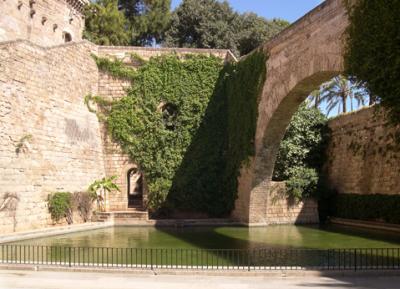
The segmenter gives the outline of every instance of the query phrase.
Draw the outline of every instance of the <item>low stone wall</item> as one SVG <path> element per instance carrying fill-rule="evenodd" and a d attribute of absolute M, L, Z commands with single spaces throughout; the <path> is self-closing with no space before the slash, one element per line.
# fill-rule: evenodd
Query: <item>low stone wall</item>
<path fill-rule="evenodd" d="M 348 114 L 337 117 L 329 121 L 329 126 L 332 131 L 332 135 L 328 150 L 328 159 L 326 167 L 331 185 L 334 188 L 340 193 L 365 194 L 400 194 L 400 126 L 394 127 L 389 125 L 384 113 L 377 107 L 370 107 Z"/>
<path fill-rule="evenodd" d="M 286 186 L 284 182 L 271 182 L 267 202 L 267 207 L 266 218 L 268 224 L 314 224 L 319 222 L 318 205 L 316 201 L 312 199 L 306 199 L 299 202 L 293 199 L 287 197 L 286 190 Z"/>

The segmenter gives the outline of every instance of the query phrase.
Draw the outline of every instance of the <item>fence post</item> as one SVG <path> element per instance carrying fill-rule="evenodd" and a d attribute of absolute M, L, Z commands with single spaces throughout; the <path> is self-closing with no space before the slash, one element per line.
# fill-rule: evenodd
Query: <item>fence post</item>
<path fill-rule="evenodd" d="M 151 270 L 153 270 L 153 249 L 150 249 L 150 256 Z"/>
<path fill-rule="evenodd" d="M 71 267 L 71 247 L 67 248 L 70 250 L 68 250 L 69 258 L 68 256 L 69 263 L 69 267 Z"/>
<path fill-rule="evenodd" d="M 247 261 L 248 265 L 248 271 L 250 271 L 250 252 L 252 251 L 248 250 L 248 254 L 247 259 L 248 263 Z"/>
<path fill-rule="evenodd" d="M 354 270 L 357 271 L 357 249 L 354 249 Z"/>

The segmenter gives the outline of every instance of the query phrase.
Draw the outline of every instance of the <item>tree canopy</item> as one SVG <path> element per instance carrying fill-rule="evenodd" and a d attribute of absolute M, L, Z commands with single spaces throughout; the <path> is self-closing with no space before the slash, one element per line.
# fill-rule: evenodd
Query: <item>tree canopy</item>
<path fill-rule="evenodd" d="M 128 23 L 123 13 L 118 9 L 117 0 L 100 0 L 95 3 L 92 3 L 85 8 L 85 28 L 83 36 L 90 41 L 100 45 L 128 45 L 130 41 L 129 33 L 127 29 Z"/>
<path fill-rule="evenodd" d="M 240 14 L 234 11 L 227 1 L 220 2 L 215 0 L 184 0 L 181 4 L 172 14 L 170 25 L 166 31 L 163 45 L 170 47 L 181 47 L 214 48 L 229 49 L 237 55 L 243 55 L 248 53 L 269 39 L 288 25 L 288 22 L 280 19 L 275 19 L 270 21 L 253 13 L 248 13 Z"/>
<path fill-rule="evenodd" d="M 170 20 L 170 0 L 99 0 L 87 6 L 85 13 L 86 19 L 84 37 L 89 40 L 97 44 L 104 45 L 146 45 L 161 41 L 163 33 Z"/>

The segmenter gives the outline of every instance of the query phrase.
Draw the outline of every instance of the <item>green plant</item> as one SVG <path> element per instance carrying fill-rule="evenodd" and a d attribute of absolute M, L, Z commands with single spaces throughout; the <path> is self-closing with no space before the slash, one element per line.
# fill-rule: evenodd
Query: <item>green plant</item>
<path fill-rule="evenodd" d="M 220 58 L 197 55 L 189 55 L 181 58 L 176 55 L 170 55 L 152 58 L 135 72 L 128 96 L 114 103 L 107 119 L 107 125 L 113 137 L 140 167 L 144 173 L 149 193 L 149 207 L 154 211 L 163 206 L 180 210 L 202 211 L 214 216 L 227 215 L 233 207 L 237 191 L 237 179 L 242 165 L 254 152 L 254 141 L 259 99 L 265 78 L 266 66 L 266 55 L 261 52 L 255 52 L 239 63 L 231 63 L 223 67 Z M 166 119 L 163 109 L 167 104 L 176 111 Z"/>
<path fill-rule="evenodd" d="M 48 208 L 52 219 L 57 222 L 61 219 L 65 217 L 69 225 L 73 223 L 72 214 L 72 196 L 70 193 L 66 192 L 55 192 L 57 193 L 50 194 L 48 197 Z"/>
<path fill-rule="evenodd" d="M 350 17 L 350 24 L 347 30 L 347 44 L 345 56 L 345 63 L 346 73 L 365 83 L 371 95 L 376 95 L 389 114 L 391 120 L 395 123 L 400 123 L 400 50 L 399 46 L 400 6 L 400 1 L 396 0 L 363 0 L 353 1 L 345 0 Z"/>
<path fill-rule="evenodd" d="M 330 206 L 334 208 L 331 216 L 342 218 L 362 220 L 383 221 L 390 223 L 400 224 L 400 195 L 394 195 L 372 194 L 367 195 L 353 194 L 337 194 Z"/>
<path fill-rule="evenodd" d="M 300 167 L 293 167 L 288 169 L 288 174 L 291 176 L 285 181 L 286 185 L 287 191 L 288 196 L 293 198 L 298 201 L 308 197 L 315 197 L 317 190 L 318 181 L 319 177 L 318 172 L 314 168 Z"/>
<path fill-rule="evenodd" d="M 105 177 L 99 180 L 94 181 L 88 188 L 87 192 L 88 191 L 92 199 L 97 200 L 98 207 L 100 211 L 105 211 L 105 206 L 106 194 L 114 190 L 120 191 L 119 187 L 115 182 L 116 178 L 117 180 L 117 176 L 112 176 L 110 177 Z"/>
<path fill-rule="evenodd" d="M 132 81 L 137 75 L 136 70 L 125 65 L 122 61 L 117 59 L 111 60 L 107 58 L 103 57 L 95 56 L 97 55 L 92 54 L 92 56 L 96 63 L 99 69 L 100 70 L 108 73 L 112 76 L 118 78 L 120 78 Z"/>
<path fill-rule="evenodd" d="M 325 152 L 329 137 L 329 130 L 327 124 L 327 117 L 314 107 L 310 108 L 304 102 L 292 118 L 292 119 L 281 143 L 274 169 L 273 180 L 278 181 L 286 181 L 287 187 L 288 195 L 299 199 L 312 196 L 317 198 L 317 185 L 319 176 L 326 158 Z"/>

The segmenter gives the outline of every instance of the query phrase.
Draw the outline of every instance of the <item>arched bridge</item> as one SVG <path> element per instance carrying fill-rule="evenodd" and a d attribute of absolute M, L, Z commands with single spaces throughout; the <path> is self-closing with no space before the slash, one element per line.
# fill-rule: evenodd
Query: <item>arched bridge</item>
<path fill-rule="evenodd" d="M 344 34 L 349 22 L 346 8 L 342 0 L 327 0 L 307 14 L 262 47 L 269 56 L 266 64 L 267 68 L 267 76 L 260 101 L 255 144 L 256 153 L 249 166 L 243 169 L 239 180 L 238 197 L 233 214 L 234 218 L 250 225 L 260 225 L 269 223 L 267 218 L 268 192 L 280 143 L 291 118 L 305 98 L 321 84 L 343 71 Z"/>

